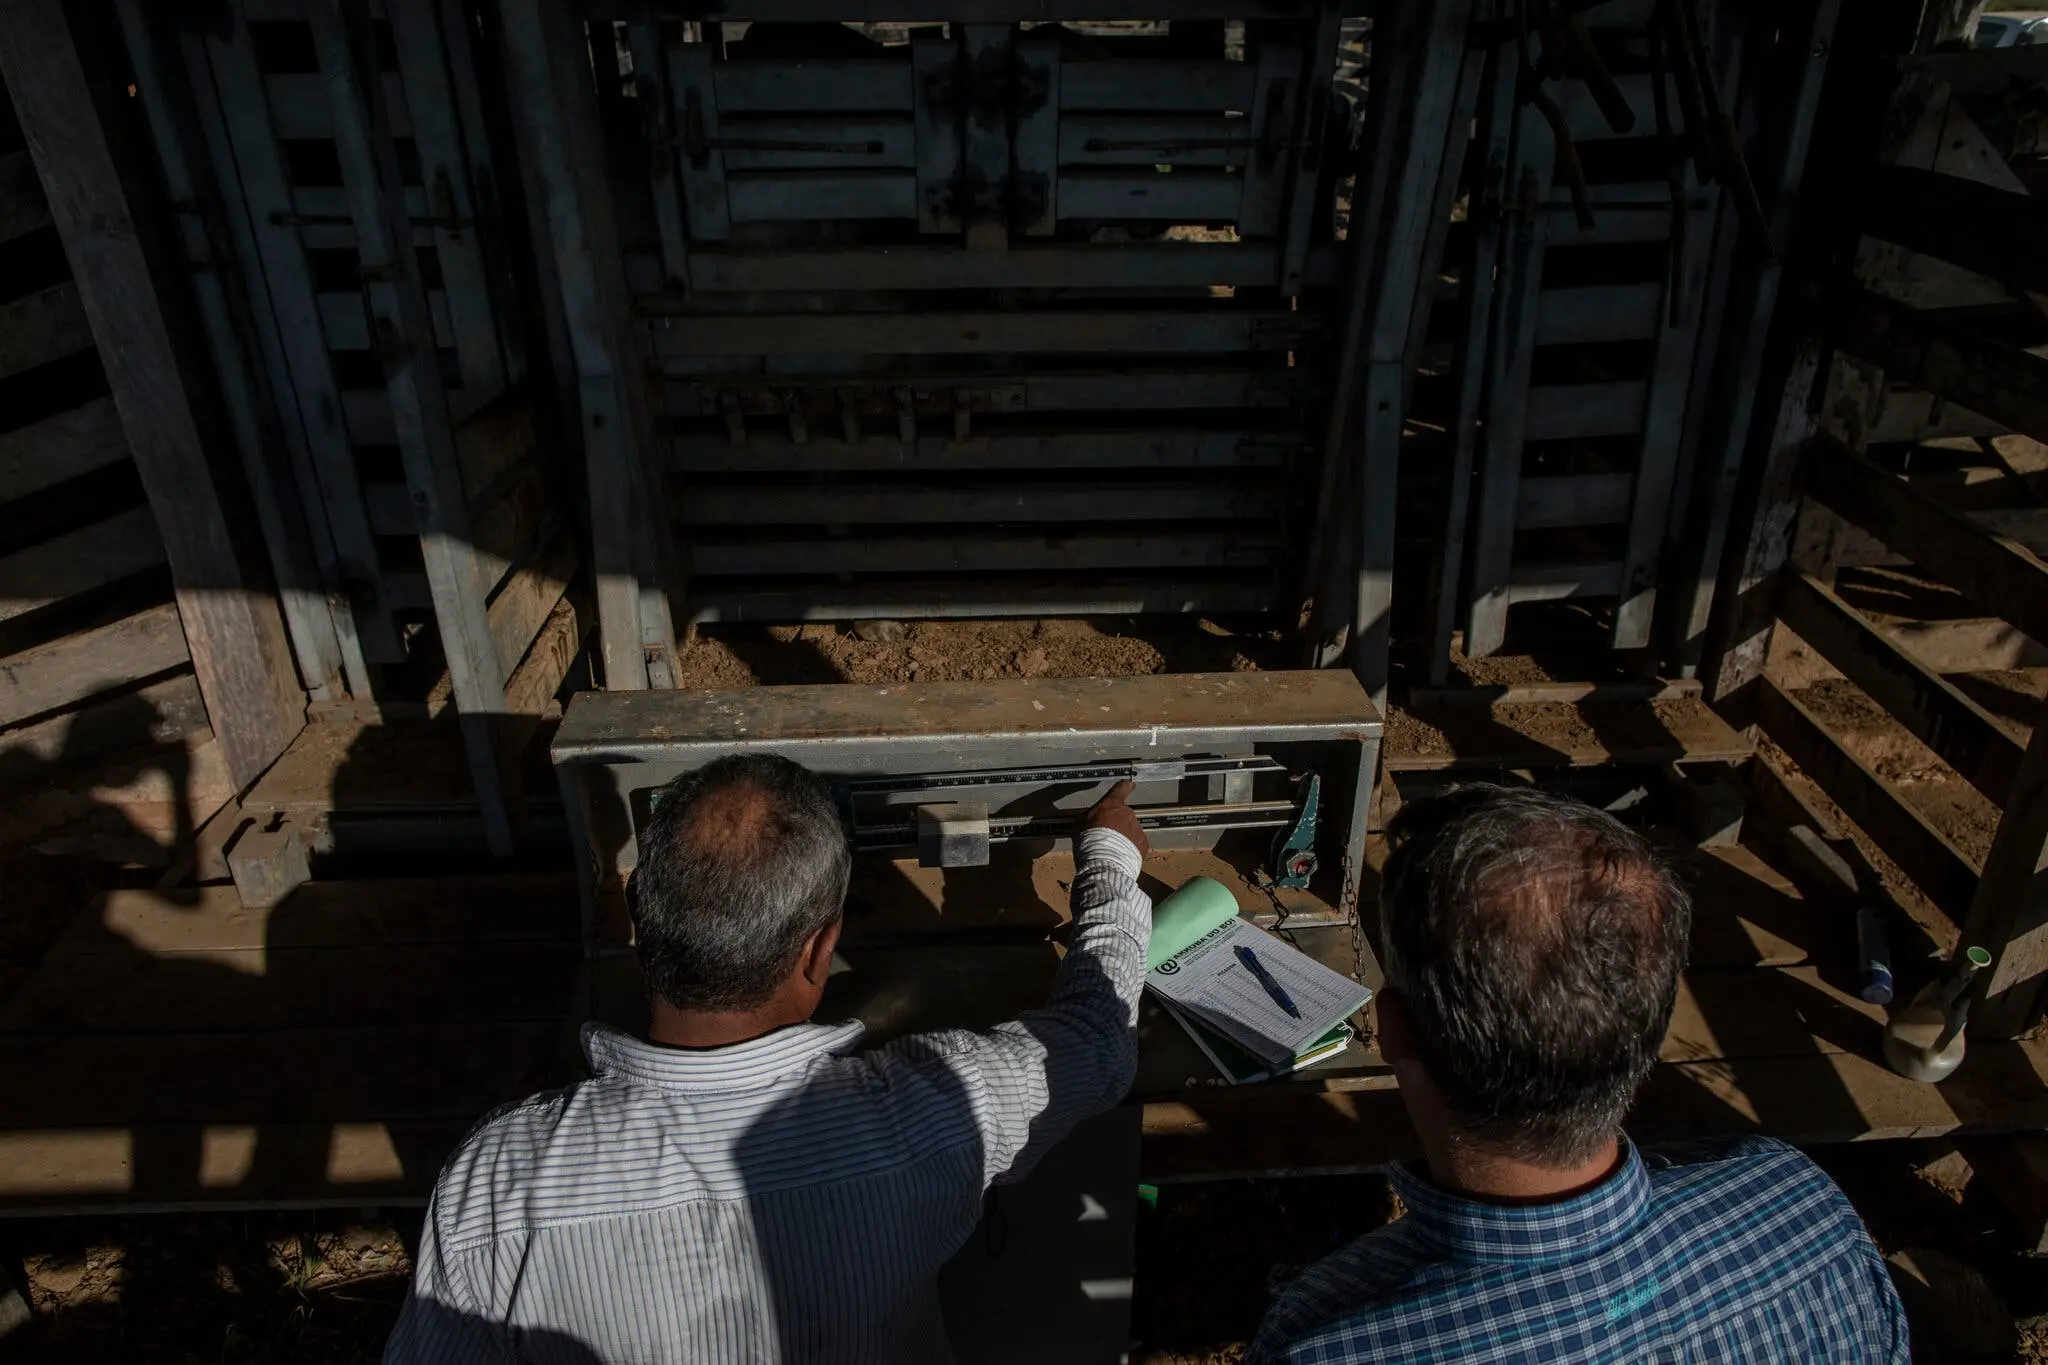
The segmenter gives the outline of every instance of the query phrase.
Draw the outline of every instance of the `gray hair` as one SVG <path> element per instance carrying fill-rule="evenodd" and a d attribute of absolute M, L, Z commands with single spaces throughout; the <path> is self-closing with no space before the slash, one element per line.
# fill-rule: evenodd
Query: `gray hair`
<path fill-rule="evenodd" d="M 640 857 L 632 888 L 636 946 L 649 989 L 678 1008 L 743 1010 L 764 1004 L 793 971 L 806 942 L 841 916 L 852 857 L 829 786 L 823 778 L 789 759 L 766 755 L 731 755 L 677 778 L 656 792 L 652 813 L 640 833 Z"/>
<path fill-rule="evenodd" d="M 1422 1060 L 1464 1138 L 1517 1159 L 1560 1168 L 1587 1159 L 1613 1134 L 1660 1052 L 1688 947 L 1691 909 L 1687 892 L 1643 837 L 1605 813 L 1573 800 L 1533 790 L 1476 784 L 1403 807 L 1391 824 L 1381 903 L 1386 975 L 1405 1002 Z"/>

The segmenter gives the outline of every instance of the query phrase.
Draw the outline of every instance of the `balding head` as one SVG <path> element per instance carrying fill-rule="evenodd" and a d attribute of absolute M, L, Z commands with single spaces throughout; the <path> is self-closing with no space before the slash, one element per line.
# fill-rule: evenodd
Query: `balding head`
<path fill-rule="evenodd" d="M 1382 896 L 1382 930 L 1388 983 L 1400 993 L 1423 1064 L 1465 1138 L 1520 1160 L 1565 1168 L 1614 1135 L 1635 1091 L 1655 1062 L 1671 1012 L 1689 938 L 1690 905 L 1685 891 L 1639 835 L 1589 805 L 1536 791 L 1477 784 L 1403 807 L 1391 825 Z"/>
<path fill-rule="evenodd" d="M 640 858 L 634 881 L 636 944 L 650 990 L 680 1009 L 745 1011 L 766 1002 L 796 969 L 806 943 L 840 917 L 852 860 L 829 787 L 821 777 L 786 759 L 761 754 L 724 757 L 659 789 L 639 840 Z"/>

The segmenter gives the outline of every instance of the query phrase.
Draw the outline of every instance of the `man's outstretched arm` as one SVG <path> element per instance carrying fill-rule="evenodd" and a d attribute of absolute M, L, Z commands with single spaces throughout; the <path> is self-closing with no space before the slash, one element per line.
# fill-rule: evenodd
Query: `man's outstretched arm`
<path fill-rule="evenodd" d="M 1071 894 L 1073 925 L 1067 952 L 1046 1005 L 985 1033 L 949 1032 L 910 1038 L 883 1050 L 882 1065 L 942 1066 L 963 1090 L 981 1134 L 985 1182 L 1022 1179 L 1045 1151 L 1081 1121 L 1113 1106 L 1129 1090 L 1137 1065 L 1137 1009 L 1145 975 L 1152 906 L 1136 880 L 1150 842 L 1126 802 L 1134 784 L 1118 782 L 1086 816 L 1076 844 L 1076 872 Z"/>

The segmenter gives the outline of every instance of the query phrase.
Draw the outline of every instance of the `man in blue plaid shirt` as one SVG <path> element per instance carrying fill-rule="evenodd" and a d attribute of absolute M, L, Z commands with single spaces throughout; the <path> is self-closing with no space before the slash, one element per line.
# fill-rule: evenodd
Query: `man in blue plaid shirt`
<path fill-rule="evenodd" d="M 1402 809 L 1392 826 L 1381 902 L 1387 988 L 1378 996 L 1381 1043 L 1427 1156 L 1422 1165 L 1389 1173 L 1408 1213 L 1307 1270 L 1277 1301 L 1253 1343 L 1248 1362 L 1557 1361 L 1909 1361 L 1907 1328 L 1884 1264 L 1849 1202 L 1825 1174 L 1792 1147 L 1763 1137 L 1641 1152 L 1621 1132 L 1622 1115 L 1659 1054 L 1687 949 L 1691 911 L 1685 891 L 1640 837 L 1601 811 L 1539 792 L 1478 785 Z"/>

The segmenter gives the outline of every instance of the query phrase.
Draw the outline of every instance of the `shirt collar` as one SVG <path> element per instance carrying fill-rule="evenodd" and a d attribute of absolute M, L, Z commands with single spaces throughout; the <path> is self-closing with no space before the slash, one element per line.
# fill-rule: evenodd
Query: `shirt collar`
<path fill-rule="evenodd" d="M 582 1046 L 593 1077 L 619 1073 L 658 1086 L 693 1089 L 736 1089 L 758 1084 L 797 1069 L 822 1056 L 844 1054 L 859 1045 L 866 1026 L 857 1020 L 835 1025 L 802 1024 L 790 1026 L 750 1040 L 718 1048 L 690 1050 L 660 1046 L 596 1022 L 585 1023 L 581 1031 Z"/>
<path fill-rule="evenodd" d="M 1624 1138 L 1622 1166 L 1592 1189 L 1569 1199 L 1545 1204 L 1506 1205 L 1484 1202 L 1448 1192 L 1417 1170 L 1398 1163 L 1389 1169 L 1389 1180 L 1407 1207 L 1416 1234 L 1454 1260 L 1527 1263 L 1587 1254 L 1617 1240 L 1635 1227 L 1648 1210 L 1652 1192 L 1648 1174 L 1635 1147 Z"/>

